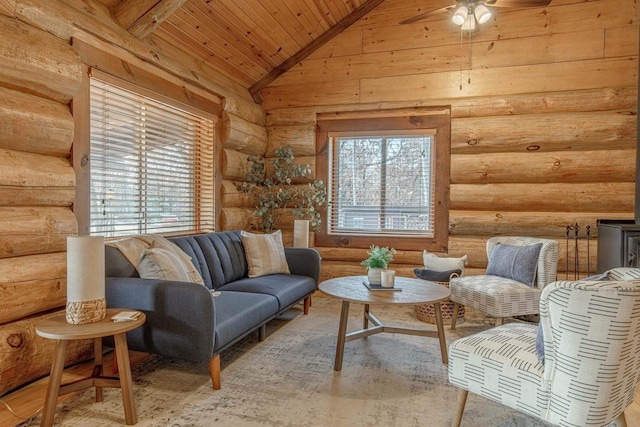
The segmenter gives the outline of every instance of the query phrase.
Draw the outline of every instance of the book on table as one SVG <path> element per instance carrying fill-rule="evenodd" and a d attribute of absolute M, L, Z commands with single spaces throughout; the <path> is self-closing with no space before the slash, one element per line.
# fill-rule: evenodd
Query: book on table
<path fill-rule="evenodd" d="M 402 291 L 402 288 L 398 287 L 384 287 L 380 285 L 371 284 L 367 281 L 363 281 L 363 285 L 372 291 Z"/>

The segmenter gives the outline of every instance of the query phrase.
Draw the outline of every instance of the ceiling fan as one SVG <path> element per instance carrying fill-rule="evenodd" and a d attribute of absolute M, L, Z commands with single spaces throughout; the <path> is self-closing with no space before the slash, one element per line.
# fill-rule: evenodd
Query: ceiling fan
<path fill-rule="evenodd" d="M 476 25 L 485 23 L 491 18 L 492 13 L 489 7 L 495 7 L 506 8 L 511 7 L 515 8 L 536 7 L 542 7 L 550 4 L 552 0 L 456 0 L 456 4 L 428 11 L 404 20 L 400 22 L 401 25 L 414 23 L 430 16 L 445 12 L 454 11 L 452 21 L 457 25 L 461 26 L 461 29 L 471 31 L 476 29 Z"/>

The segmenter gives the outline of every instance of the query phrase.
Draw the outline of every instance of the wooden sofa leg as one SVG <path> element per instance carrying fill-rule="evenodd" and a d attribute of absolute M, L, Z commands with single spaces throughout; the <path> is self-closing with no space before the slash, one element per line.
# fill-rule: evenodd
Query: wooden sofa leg
<path fill-rule="evenodd" d="M 455 412 L 453 417 L 451 427 L 460 427 L 462 417 L 466 403 L 466 400 L 468 395 L 468 391 L 463 389 L 459 389 L 457 395 L 457 399 Z"/>
<path fill-rule="evenodd" d="M 454 302 L 452 318 L 451 319 L 451 324 L 450 328 L 451 330 L 455 330 L 458 314 L 459 314 L 460 304 Z"/>
<path fill-rule="evenodd" d="M 307 296 L 304 300 L 304 306 L 303 311 L 304 315 L 308 315 L 309 313 L 309 308 L 311 304 L 311 296 Z"/>
<path fill-rule="evenodd" d="M 221 388 L 220 373 L 220 354 L 214 354 L 214 356 L 210 359 L 209 364 L 209 368 L 212 381 L 212 387 L 214 390 L 218 390 Z"/>
<path fill-rule="evenodd" d="M 259 337 L 259 341 L 262 342 L 265 340 L 266 336 L 266 324 L 262 324 L 259 329 L 258 332 Z"/>
<path fill-rule="evenodd" d="M 500 326 L 504 324 L 504 318 L 500 317 L 496 317 L 498 318 L 495 318 L 495 327 Z"/>

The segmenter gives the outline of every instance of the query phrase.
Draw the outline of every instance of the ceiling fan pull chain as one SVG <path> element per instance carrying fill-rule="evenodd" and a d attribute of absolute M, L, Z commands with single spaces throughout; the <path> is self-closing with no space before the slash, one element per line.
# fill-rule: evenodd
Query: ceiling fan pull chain
<path fill-rule="evenodd" d="M 463 68 L 463 62 L 464 60 L 462 56 L 460 58 L 459 83 L 459 90 L 462 91 Z M 462 52 L 463 44 L 463 31 L 464 30 L 460 29 L 460 52 Z"/>
<path fill-rule="evenodd" d="M 471 35 L 471 31 L 469 31 L 468 34 L 468 42 L 469 56 L 469 60 L 468 79 L 468 83 L 470 86 L 471 81 L 470 77 L 471 75 L 472 61 L 472 52 Z"/>

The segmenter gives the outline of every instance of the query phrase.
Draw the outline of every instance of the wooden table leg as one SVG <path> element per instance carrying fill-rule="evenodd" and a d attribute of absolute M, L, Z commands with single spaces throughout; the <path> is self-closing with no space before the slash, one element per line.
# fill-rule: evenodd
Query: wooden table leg
<path fill-rule="evenodd" d="M 94 367 L 92 375 L 94 377 L 98 376 L 102 376 L 104 371 L 103 366 L 102 340 L 103 338 L 94 338 Z M 103 402 L 103 391 L 102 387 L 96 386 L 95 389 L 95 398 L 96 402 Z"/>
<path fill-rule="evenodd" d="M 368 304 L 364 304 L 364 316 L 363 325 L 363 329 L 367 329 L 368 327 L 368 319 L 367 314 L 369 314 L 370 309 L 370 305 Z"/>
<path fill-rule="evenodd" d="M 448 364 L 448 357 L 446 339 L 444 329 L 442 316 L 441 311 L 441 303 L 434 303 L 435 314 L 439 341 L 441 350 L 442 360 L 444 364 Z"/>
<path fill-rule="evenodd" d="M 131 425 L 136 424 L 137 420 L 135 406 L 132 383 L 132 377 L 126 338 L 126 333 L 123 333 L 114 335 L 115 345 L 119 374 L 126 424 Z"/>
<path fill-rule="evenodd" d="M 340 371 L 342 367 L 342 363 L 345 343 L 346 341 L 346 334 L 350 304 L 349 301 L 342 301 L 342 307 L 338 335 L 334 368 L 335 371 Z"/>
<path fill-rule="evenodd" d="M 64 364 L 67 342 L 66 340 L 58 340 L 51 367 L 50 375 L 41 424 L 41 426 L 51 427 L 53 424 L 56 406 L 60 388 L 62 375 L 64 368 Z"/>

